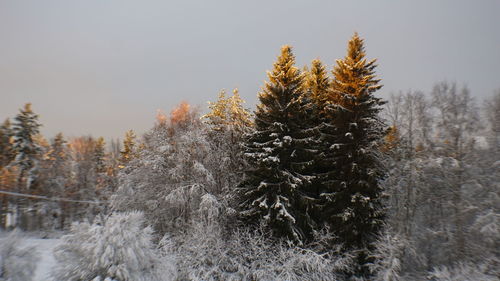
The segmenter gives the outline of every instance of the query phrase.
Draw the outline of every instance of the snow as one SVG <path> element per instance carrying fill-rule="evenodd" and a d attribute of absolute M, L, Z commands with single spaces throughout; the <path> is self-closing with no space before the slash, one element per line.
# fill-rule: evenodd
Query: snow
<path fill-rule="evenodd" d="M 58 239 L 46 239 L 26 237 L 27 238 L 22 239 L 22 246 L 25 247 L 30 246 L 35 248 L 38 253 L 40 258 L 37 265 L 32 281 L 51 281 L 53 280 L 50 275 L 51 268 L 55 265 L 55 261 L 54 257 L 52 253 L 53 249 L 57 246 L 60 240 Z"/>

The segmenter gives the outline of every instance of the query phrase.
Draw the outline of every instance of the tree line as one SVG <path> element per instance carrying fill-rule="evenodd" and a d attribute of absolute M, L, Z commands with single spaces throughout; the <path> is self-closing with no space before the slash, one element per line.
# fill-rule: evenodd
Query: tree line
<path fill-rule="evenodd" d="M 245 107 L 237 89 L 230 95 L 221 90 L 217 101 L 209 103 L 209 112 L 202 116 L 198 108 L 182 103 L 168 115 L 159 112 L 154 126 L 138 141 L 132 131 L 128 132 L 121 148 L 115 142 L 113 151 L 105 152 L 103 138 L 82 137 L 67 142 L 58 134 L 49 145 L 39 136 L 37 118 L 28 104 L 17 116 L 12 127 L 6 122 L 1 129 L 2 190 L 108 203 L 104 204 L 72 204 L 62 201 L 46 202 L 2 196 L 2 218 L 18 218 L 14 225 L 65 228 L 70 222 L 87 219 L 90 223 L 75 225 L 60 252 L 61 277 L 98 275 L 124 281 L 129 279 L 109 265 L 90 269 L 74 261 L 94 258 L 83 257 L 78 240 L 92 239 L 112 245 L 123 243 L 108 234 L 96 238 L 94 228 L 105 234 L 129 227 L 140 237 L 140 226 L 152 225 L 154 232 L 146 228 L 143 247 L 150 249 L 153 263 L 168 259 L 172 264 L 168 272 L 180 280 L 419 280 L 427 278 L 438 280 L 458 280 L 463 277 L 475 280 L 491 280 L 498 275 L 499 209 L 500 90 L 480 110 L 467 88 L 448 82 L 437 83 L 429 95 L 416 91 L 393 94 L 387 102 L 376 95 L 382 86 L 375 72 L 376 60 L 367 60 L 363 40 L 355 33 L 348 43 L 346 57 L 337 61 L 330 73 L 320 60 L 313 60 L 309 67 L 297 68 L 291 46 L 283 47 L 258 97 L 259 102 L 253 114 Z M 141 263 L 142 271 L 152 275 L 147 264 Z M 133 237 L 118 232 L 127 241 Z M 160 252 L 155 252 L 153 245 L 158 245 Z"/>

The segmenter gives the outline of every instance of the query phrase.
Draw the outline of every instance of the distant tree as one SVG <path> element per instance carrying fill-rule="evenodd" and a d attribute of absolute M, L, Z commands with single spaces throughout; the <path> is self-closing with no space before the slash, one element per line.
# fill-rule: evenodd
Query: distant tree
<path fill-rule="evenodd" d="M 106 172 L 106 166 L 105 159 L 106 155 L 105 150 L 105 141 L 103 137 L 99 137 L 96 141 L 95 143 L 94 154 L 94 159 L 96 167 L 96 172 L 100 174 Z"/>
<path fill-rule="evenodd" d="M 290 46 L 283 46 L 279 58 L 274 64 L 274 69 L 267 74 L 269 79 L 259 96 L 260 103 L 255 113 L 255 129 L 244 142 L 244 154 L 250 164 L 245 177 L 238 190 L 240 214 L 243 220 L 251 224 L 258 224 L 262 222 L 270 228 L 276 236 L 284 236 L 296 242 L 301 243 L 307 239 L 314 227 L 314 223 L 311 219 L 307 211 L 310 202 L 303 192 L 310 183 L 308 176 L 304 173 L 312 159 L 307 150 L 309 136 L 305 130 L 309 126 L 305 106 L 302 99 L 304 95 L 303 86 L 303 74 L 294 66 L 295 60 Z"/>
<path fill-rule="evenodd" d="M 437 114 L 436 119 L 436 127 L 438 135 L 436 154 L 443 156 L 443 163 L 450 162 L 439 171 L 444 181 L 441 185 L 443 190 L 448 192 L 445 198 L 445 208 L 453 209 L 453 220 L 454 228 L 452 237 L 453 243 L 453 254 L 456 261 L 462 260 L 467 255 L 464 205 L 464 192 L 465 184 L 471 179 L 467 175 L 467 170 L 466 166 L 474 152 L 474 146 L 476 133 L 480 127 L 479 118 L 476 105 L 467 88 L 458 89 L 455 83 L 443 82 L 436 84 L 432 92 L 433 107 L 435 108 Z"/>
<path fill-rule="evenodd" d="M 14 158 L 15 154 L 13 148 L 13 135 L 14 133 L 11 127 L 10 119 L 6 119 L 0 127 L 0 169 L 8 165 Z"/>
<path fill-rule="evenodd" d="M 123 142 L 123 150 L 120 152 L 121 156 L 120 160 L 121 166 L 123 166 L 127 164 L 134 156 L 135 152 L 136 140 L 135 142 L 136 137 L 133 131 L 131 130 L 130 130 L 126 132 L 124 141 Z"/>
<path fill-rule="evenodd" d="M 189 109 L 185 111 L 177 111 L 177 113 L 184 112 L 171 120 L 160 121 L 144 135 L 143 146 L 138 156 L 134 158 L 119 173 L 119 188 L 112 197 L 112 209 L 120 211 L 139 210 L 144 212 L 146 217 L 160 235 L 167 233 L 175 233 L 185 230 L 196 216 L 203 195 L 208 193 L 218 197 L 220 188 L 215 184 L 211 163 L 215 162 L 214 158 L 219 159 L 217 154 L 212 153 L 211 146 L 205 133 L 206 128 L 201 121 L 197 112 L 188 106 L 184 105 L 180 108 Z"/>
<path fill-rule="evenodd" d="M 19 167 L 19 176 L 18 178 L 19 188 L 21 188 L 22 181 L 26 183 L 26 187 L 28 190 L 35 180 L 34 174 L 41 149 L 35 141 L 35 137 L 39 132 L 40 123 L 38 121 L 38 116 L 32 111 L 31 104 L 28 102 L 15 118 L 15 122 L 13 126 L 14 136 L 14 141 L 13 148 L 16 154 L 13 164 Z M 25 180 L 28 172 L 29 176 Z"/>
<path fill-rule="evenodd" d="M 12 167 L 8 167 L 9 163 L 14 159 L 15 153 L 13 147 L 13 131 L 11 127 L 10 120 L 6 119 L 0 127 L 0 186 L 2 190 L 9 190 L 14 188 L 15 182 L 15 171 L 13 171 Z M 8 209 L 8 205 L 7 196 L 2 194 L 0 197 L 0 228 L 4 228 L 6 221 L 6 214 Z"/>
<path fill-rule="evenodd" d="M 43 181 L 42 195 L 50 197 L 55 197 L 64 198 L 68 196 L 67 191 L 68 188 L 71 183 L 71 162 L 68 153 L 67 143 L 62 133 L 58 133 L 53 139 L 51 143 L 50 148 L 44 157 L 41 166 Z M 43 201 L 38 203 L 41 209 L 40 213 L 44 215 L 42 219 L 44 222 L 44 227 L 56 227 L 60 229 L 64 227 L 67 214 L 67 202 L 59 202 Z M 58 221 L 50 219 L 53 218 L 58 218 Z"/>
<path fill-rule="evenodd" d="M 249 132 L 252 126 L 251 115 L 248 110 L 243 107 L 244 100 L 240 97 L 237 89 L 233 89 L 233 96 L 227 97 L 224 90 L 220 91 L 217 102 L 209 102 L 209 106 L 210 112 L 201 117 L 210 128 L 207 133 L 212 152 L 220 157 L 213 158 L 214 162 L 210 164 L 216 184 L 220 190 L 228 191 L 230 189 L 234 188 L 241 179 L 243 170 L 246 163 L 242 154 L 241 142 L 245 133 Z"/>
<path fill-rule="evenodd" d="M 334 78 L 330 88 L 327 109 L 328 118 L 333 121 L 327 131 L 324 150 L 326 155 L 332 160 L 329 169 L 324 172 L 329 172 L 322 182 L 325 190 L 321 195 L 325 201 L 323 210 L 324 220 L 328 221 L 341 243 L 350 248 L 359 249 L 357 274 L 368 275 L 368 270 L 363 264 L 367 262 L 367 252 L 370 248 L 370 244 L 381 228 L 384 218 L 381 181 L 386 176 L 380 156 L 380 149 L 387 131 L 384 123 L 379 116 L 384 101 L 373 94 L 382 87 L 375 75 L 375 60 L 367 61 L 365 57 L 364 42 L 356 32 L 349 42 L 346 57 L 338 61 L 333 71 Z"/>
<path fill-rule="evenodd" d="M 493 96 L 488 99 L 485 104 L 485 108 L 486 118 L 488 122 L 488 132 L 489 144 L 492 150 L 498 155 L 500 152 L 500 89 L 495 92 Z"/>
<path fill-rule="evenodd" d="M 17 171 L 17 192 L 31 192 L 37 180 L 38 172 L 38 162 L 42 152 L 40 145 L 36 141 L 36 137 L 39 133 L 40 124 L 38 121 L 38 116 L 32 111 L 31 104 L 27 103 L 17 116 L 15 117 L 13 127 L 14 132 L 13 137 L 14 141 L 13 146 L 16 156 L 10 165 L 15 166 Z M 28 227 L 25 214 L 23 214 L 25 205 L 29 203 L 28 200 L 16 198 L 14 203 L 16 207 L 16 225 L 20 225 L 23 229 Z"/>

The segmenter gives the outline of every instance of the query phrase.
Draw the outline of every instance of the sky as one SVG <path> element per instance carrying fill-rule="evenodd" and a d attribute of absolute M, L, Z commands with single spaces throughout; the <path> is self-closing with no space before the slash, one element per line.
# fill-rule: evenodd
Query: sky
<path fill-rule="evenodd" d="M 469 1 L 465 0 L 373 1 L 258 0 L 247 1 L 227 0 L 190 0 L 180 1 L 158 0 L 86 0 L 82 1 L 52 0 L 0 0 L 0 120 L 14 117 L 26 102 L 31 102 L 43 125 L 42 132 L 49 139 L 60 131 L 68 137 L 87 135 L 121 138 L 129 128 L 140 134 L 152 127 L 158 108 L 168 112 L 183 100 L 206 110 L 207 101 L 216 100 L 219 90 L 238 88 L 248 107 L 253 110 L 257 102 L 257 95 L 283 44 L 292 44 L 299 68 L 319 57 L 331 70 L 336 60 L 345 56 L 347 42 L 356 30 L 365 40 L 367 58 L 378 58 L 377 74 L 385 86 L 378 92 L 383 98 L 398 91 L 419 90 L 430 92 L 434 83 L 445 80 L 468 86 L 472 93 L 479 101 L 500 88 L 500 0 Z"/>

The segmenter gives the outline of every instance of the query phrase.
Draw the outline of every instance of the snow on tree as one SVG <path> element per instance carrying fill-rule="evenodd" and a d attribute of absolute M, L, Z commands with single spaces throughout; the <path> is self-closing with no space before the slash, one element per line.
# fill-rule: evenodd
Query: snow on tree
<path fill-rule="evenodd" d="M 33 176 L 35 173 L 36 166 L 41 149 L 35 141 L 35 137 L 39 132 L 39 127 L 41 126 L 38 122 L 38 116 L 32 111 L 31 104 L 28 102 L 15 118 L 15 122 L 13 126 L 14 136 L 14 142 L 13 146 L 16 156 L 13 164 L 19 167 L 19 184 L 21 184 L 23 178 L 28 174 L 28 176 L 25 180 L 27 190 L 35 180 Z"/>
<path fill-rule="evenodd" d="M 20 232 L 15 229 L 4 238 L 0 239 L 0 281 L 31 281 L 36 268 L 36 264 L 38 260 L 38 254 L 34 247 L 24 247 L 20 246 L 22 240 L 22 236 Z"/>
<path fill-rule="evenodd" d="M 99 280 L 136 281 L 175 280 L 175 270 L 172 265 L 165 262 L 165 258 L 160 255 L 160 251 L 156 248 L 153 242 L 153 229 L 146 225 L 142 212 L 129 212 L 127 213 L 115 213 L 100 223 L 90 224 L 86 222 L 73 224 L 70 234 L 63 236 L 61 244 L 55 248 L 54 254 L 57 263 L 53 271 L 54 280 L 76 281 L 81 280 Z"/>
<path fill-rule="evenodd" d="M 474 150 L 474 137 L 480 126 L 479 121 L 479 116 L 473 99 L 470 95 L 469 90 L 465 87 L 459 90 L 454 83 L 441 82 L 436 84 L 432 92 L 433 104 L 437 114 L 436 119 L 436 124 L 438 136 L 438 153 L 454 163 L 441 171 L 445 181 L 443 188 L 449 191 L 446 202 L 448 208 L 453 208 L 453 236 L 454 250 L 452 254 L 457 261 L 462 259 L 467 254 L 466 250 L 465 225 L 463 209 L 465 207 L 464 196 L 464 189 L 467 182 L 470 178 L 466 176 L 466 162 L 468 158 Z"/>
<path fill-rule="evenodd" d="M 486 118 L 489 124 L 488 125 L 489 132 L 488 134 L 489 144 L 493 151 L 498 155 L 500 154 L 500 90 L 499 88 L 485 103 L 485 108 Z"/>
<path fill-rule="evenodd" d="M 273 232 L 277 236 L 283 236 L 300 243 L 308 238 L 314 227 L 314 223 L 308 214 L 309 198 L 303 194 L 310 182 L 310 178 L 305 172 L 312 163 L 312 154 L 306 149 L 311 139 L 307 133 L 308 123 L 308 117 L 305 110 L 303 84 L 303 75 L 294 65 L 295 59 L 289 46 L 283 46 L 279 58 L 274 64 L 273 70 L 267 73 L 269 79 L 259 96 L 260 103 L 255 113 L 255 129 L 244 141 L 244 154 L 249 163 L 249 167 L 245 174 L 245 178 L 238 189 L 240 214 L 243 220 L 248 223 L 256 225 L 263 221 Z"/>
<path fill-rule="evenodd" d="M 390 169 L 389 176 L 384 183 L 387 188 L 389 209 L 387 222 L 391 227 L 393 235 L 401 235 L 408 245 L 414 245 L 415 252 L 413 256 L 403 255 L 401 260 L 401 272 L 408 276 L 422 279 L 434 269 L 458 270 L 457 264 L 480 265 L 487 261 L 487 267 L 498 267 L 498 249 L 499 209 L 499 165 L 495 165 L 498 159 L 491 147 L 476 144 L 481 127 L 473 100 L 466 88 L 458 89 L 455 84 L 442 82 L 436 85 L 430 98 L 418 92 L 413 92 L 392 97 L 388 112 L 390 120 L 399 125 L 401 141 L 397 150 L 389 154 L 388 165 Z"/>
<path fill-rule="evenodd" d="M 212 173 L 215 183 L 218 188 L 218 193 L 223 192 L 230 201 L 231 190 L 238 184 L 241 179 L 246 162 L 242 154 L 241 142 L 245 134 L 251 130 L 252 126 L 251 115 L 248 110 L 243 107 L 244 101 L 240 96 L 237 89 L 234 89 L 232 95 L 227 98 L 224 90 L 220 91 L 217 102 L 209 102 L 209 113 L 203 116 L 204 123 L 208 125 L 207 136 L 211 149 L 211 153 L 217 157 L 211 157 L 212 163 L 207 163 Z"/>
<path fill-rule="evenodd" d="M 213 155 L 206 133 L 206 128 L 200 120 L 196 111 L 185 104 L 173 111 L 169 122 L 161 117 L 154 128 L 144 135 L 144 141 L 137 157 L 131 160 L 125 168 L 121 170 L 119 176 L 120 184 L 116 193 L 112 198 L 112 205 L 115 210 L 142 210 L 160 236 L 170 231 L 178 231 L 182 229 L 180 226 L 188 224 L 194 216 L 198 209 L 203 195 L 208 193 L 218 197 L 220 188 L 216 185 L 210 165 L 218 155 Z"/>
<path fill-rule="evenodd" d="M 340 242 L 348 248 L 360 248 L 359 263 L 360 267 L 366 262 L 367 250 L 381 227 L 384 217 L 381 200 L 383 189 L 380 182 L 385 176 L 379 149 L 386 133 L 386 127 L 379 115 L 382 106 L 385 102 L 373 94 L 382 87 L 375 75 L 375 60 L 368 61 L 365 59 L 364 42 L 356 32 L 348 43 L 347 55 L 344 59 L 338 60 L 333 72 L 333 78 L 329 92 L 329 101 L 326 109 L 330 123 L 324 126 L 320 139 L 323 146 L 322 152 L 325 160 L 319 172 L 323 191 L 321 195 L 323 202 L 322 213 L 323 221 L 327 222 L 338 237 Z M 369 273 L 365 267 L 357 273 L 364 275 Z"/>
<path fill-rule="evenodd" d="M 95 142 L 94 153 L 94 158 L 96 173 L 101 174 L 99 173 L 103 173 L 106 171 L 105 160 L 105 141 L 103 137 L 99 137 Z"/>
<path fill-rule="evenodd" d="M 290 281 L 294 280 L 298 281 L 315 280 L 343 280 L 343 271 L 347 271 L 352 262 L 352 256 L 340 254 L 337 249 L 333 249 L 329 247 L 322 250 L 316 249 L 314 244 L 305 248 L 290 244 L 289 240 L 274 238 L 262 229 L 252 230 L 243 227 L 232 231 L 228 233 L 217 227 L 198 224 L 182 239 L 182 243 L 168 244 L 164 250 L 177 256 L 180 278 L 184 280 L 272 280 Z M 319 240 L 325 237 L 315 237 Z"/>
<path fill-rule="evenodd" d="M 486 265 L 478 264 L 463 263 L 459 263 L 452 267 L 446 267 L 444 266 L 436 268 L 427 276 L 428 279 L 434 281 L 471 281 L 475 280 L 488 281 L 498 281 L 498 270 L 494 274 Z M 498 266 L 498 262 L 496 265 Z"/>
<path fill-rule="evenodd" d="M 374 274 L 373 279 L 380 281 L 393 281 L 406 280 L 409 278 L 404 276 L 402 265 L 405 255 L 415 259 L 416 257 L 415 252 L 411 244 L 401 235 L 395 234 L 390 231 L 385 231 L 380 234 L 377 239 L 373 244 L 375 249 L 370 253 L 373 258 L 373 263 L 369 265 L 370 271 Z"/>
<path fill-rule="evenodd" d="M 13 148 L 16 155 L 14 159 L 9 165 L 17 167 L 17 186 L 16 191 L 23 193 L 31 193 L 37 180 L 38 172 L 38 163 L 42 150 L 40 146 L 36 141 L 36 137 L 39 133 L 40 124 L 38 121 L 38 116 L 32 111 L 31 104 L 28 102 L 16 117 L 13 126 Z M 31 209 L 32 202 L 25 199 L 16 198 L 14 202 L 16 209 L 16 224 L 24 229 L 28 229 L 28 216 L 24 211 Z"/>

